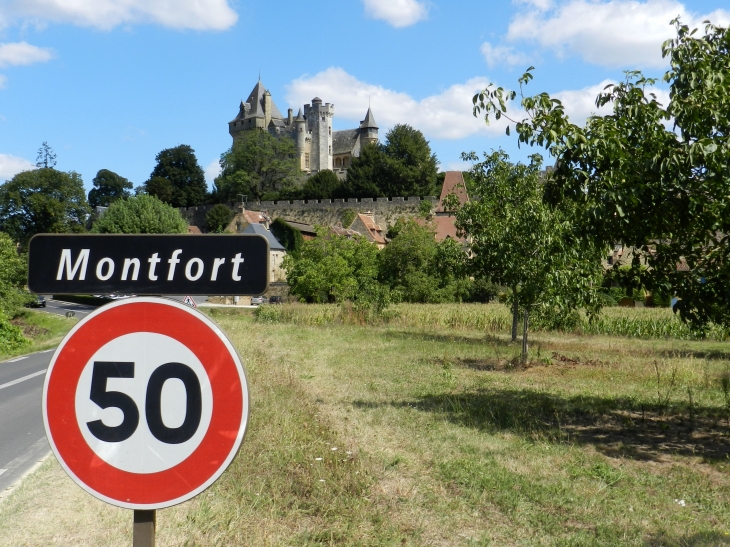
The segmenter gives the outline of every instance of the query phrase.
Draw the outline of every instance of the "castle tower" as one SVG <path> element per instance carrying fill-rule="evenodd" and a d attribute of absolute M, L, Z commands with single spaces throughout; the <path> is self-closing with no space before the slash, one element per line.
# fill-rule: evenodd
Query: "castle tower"
<path fill-rule="evenodd" d="M 300 168 L 305 171 L 309 171 L 311 166 L 310 159 L 310 151 L 306 146 L 306 139 L 308 134 L 306 121 L 300 108 L 294 123 L 296 149 L 300 157 Z"/>
<path fill-rule="evenodd" d="M 333 168 L 332 145 L 332 118 L 334 115 L 334 106 L 329 103 L 322 104 L 322 100 L 316 96 L 312 101 L 312 105 L 305 105 L 305 115 L 308 125 L 308 129 L 311 133 L 311 171 L 317 171 Z"/>
<path fill-rule="evenodd" d="M 360 136 L 361 146 L 372 143 L 378 143 L 378 128 L 371 110 L 369 106 L 365 119 L 360 123 Z"/>

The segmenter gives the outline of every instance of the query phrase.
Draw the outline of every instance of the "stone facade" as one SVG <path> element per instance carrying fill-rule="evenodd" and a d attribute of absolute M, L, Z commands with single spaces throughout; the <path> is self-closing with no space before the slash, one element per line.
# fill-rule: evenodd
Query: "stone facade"
<path fill-rule="evenodd" d="M 294 118 L 292 109 L 288 109 L 287 118 L 283 116 L 274 102 L 269 91 L 259 81 L 253 89 L 246 101 L 240 103 L 238 116 L 229 123 L 229 133 L 234 141 L 247 131 L 256 130 L 266 130 L 275 135 L 289 135 L 294 141 L 302 170 L 311 174 L 324 169 L 335 170 L 342 177 L 354 157 L 358 157 L 361 149 L 366 143 L 378 142 L 378 128 L 370 107 L 358 128 L 339 131 L 332 131 L 332 120 L 334 116 L 334 104 L 324 103 L 319 97 L 315 97 L 310 104 L 305 104 Z"/>
<path fill-rule="evenodd" d="M 306 200 L 292 200 L 251 202 L 244 204 L 247 210 L 265 212 L 272 220 L 278 217 L 311 225 L 330 226 L 341 224 L 345 212 L 360 213 L 367 213 L 372 215 L 375 222 L 385 231 L 403 216 L 419 216 L 421 201 L 429 201 L 435 208 L 439 201 L 434 197 L 395 197 L 393 198 L 365 198 Z M 205 217 L 212 205 L 178 209 L 189 224 L 202 227 L 206 225 Z M 240 215 L 242 203 L 227 205 L 236 213 Z"/>

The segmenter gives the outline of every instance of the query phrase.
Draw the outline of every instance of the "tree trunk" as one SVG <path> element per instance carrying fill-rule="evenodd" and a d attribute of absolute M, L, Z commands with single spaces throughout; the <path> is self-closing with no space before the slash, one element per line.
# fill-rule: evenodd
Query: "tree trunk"
<path fill-rule="evenodd" d="M 517 338 L 518 320 L 519 322 L 518 314 L 519 316 L 518 309 L 518 303 L 516 291 L 516 286 L 513 289 L 513 310 L 512 333 L 512 342 L 515 342 Z"/>
<path fill-rule="evenodd" d="M 524 311 L 523 328 L 522 350 L 521 359 L 522 364 L 524 365 L 527 363 L 528 353 L 528 307 L 526 306 Z"/>

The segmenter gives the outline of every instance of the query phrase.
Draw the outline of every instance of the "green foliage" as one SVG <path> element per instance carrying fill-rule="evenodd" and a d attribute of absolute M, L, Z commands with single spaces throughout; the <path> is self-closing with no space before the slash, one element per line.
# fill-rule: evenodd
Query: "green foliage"
<path fill-rule="evenodd" d="M 172 203 L 174 191 L 174 187 L 170 181 L 164 177 L 156 176 L 149 179 L 142 188 L 142 191 L 135 193 L 138 195 L 142 193 L 155 197 L 161 201 L 168 204 Z"/>
<path fill-rule="evenodd" d="M 473 166 L 472 175 L 480 200 L 467 202 L 456 214 L 458 227 L 470 237 L 472 255 L 471 266 L 476 274 L 489 277 L 495 282 L 510 288 L 512 303 L 516 298 L 520 309 L 530 309 L 538 305 L 545 306 L 551 315 L 568 316 L 571 310 L 583 307 L 594 313 L 600 308 L 601 301 L 597 294 L 603 274 L 600 260 L 602 251 L 584 242 L 572 223 L 572 212 L 549 207 L 542 199 L 542 185 L 540 179 L 541 157 L 533 155 L 529 164 L 511 164 L 505 152 L 497 151 L 485 156 L 484 161 Z M 473 152 L 466 157 L 476 161 L 476 156 Z"/>
<path fill-rule="evenodd" d="M 57 156 L 53 150 L 46 141 L 44 141 L 38 151 L 36 162 L 36 168 L 51 168 L 55 167 L 57 161 Z"/>
<path fill-rule="evenodd" d="M 384 144 L 369 144 L 362 148 L 359 157 L 353 159 L 347 175 L 346 188 L 348 196 L 357 197 L 429 196 L 436 194 L 438 177 L 437 166 L 437 159 L 421 132 L 406 124 L 398 124 L 389 131 Z"/>
<path fill-rule="evenodd" d="M 157 163 L 150 176 L 150 180 L 146 183 L 147 193 L 175 207 L 197 206 L 206 203 L 208 193 L 203 170 L 199 165 L 193 149 L 188 145 L 180 145 L 173 148 L 162 150 L 155 158 Z M 165 184 L 156 178 L 167 179 L 169 186 Z"/>
<path fill-rule="evenodd" d="M 426 200 L 422 200 L 419 204 L 419 217 L 426 218 L 433 213 L 433 206 L 434 204 L 430 201 Z"/>
<path fill-rule="evenodd" d="M 223 233 L 233 219 L 234 215 L 233 211 L 228 206 L 221 204 L 216 204 L 206 213 L 206 225 L 209 232 L 218 233 Z"/>
<path fill-rule="evenodd" d="M 79 233 L 84 231 L 85 223 L 90 211 L 86 198 L 81 176 L 73 171 L 67 173 L 46 167 L 16 174 L 13 178 L 0 186 L 0 230 L 9 234 L 12 239 L 24 246 L 31 237 L 37 233 Z"/>
<path fill-rule="evenodd" d="M 142 194 L 128 199 L 114 202 L 94 224 L 91 231 L 95 233 L 150 234 L 187 233 L 187 223 L 180 214 L 179 210 L 161 201 L 153 196 Z"/>
<path fill-rule="evenodd" d="M 88 193 L 88 202 L 91 207 L 101 206 L 107 207 L 116 200 L 130 197 L 133 184 L 125 178 L 107 169 L 103 169 L 98 171 L 93 181 L 94 188 Z"/>
<path fill-rule="evenodd" d="M 19 254 L 15 244 L 7 233 L 0 232 L 0 317 L 13 317 L 22 309 L 23 305 L 33 298 L 24 288 L 27 281 L 27 255 Z"/>
<path fill-rule="evenodd" d="M 241 134 L 230 149 L 221 155 L 220 163 L 222 171 L 215 181 L 214 197 L 221 201 L 238 201 L 237 194 L 244 194 L 250 199 L 260 199 L 267 193 L 292 190 L 296 185 L 301 174 L 294 141 L 288 136 L 277 137 L 266 131 L 249 131 Z"/>
<path fill-rule="evenodd" d="M 8 354 L 24 347 L 30 342 L 23 337 L 21 330 L 9 322 L 9 318 L 15 316 L 33 296 L 23 290 L 27 277 L 27 258 L 18 254 L 15 244 L 7 234 L 0 232 L 0 354 Z"/>
<path fill-rule="evenodd" d="M 334 172 L 330 170 L 322 170 L 307 179 L 301 190 L 302 199 L 329 199 L 343 197 L 343 184 Z"/>
<path fill-rule="evenodd" d="M 349 228 L 352 224 L 357 216 L 357 213 L 353 210 L 348 208 L 341 211 L 341 223 L 344 228 Z"/>
<path fill-rule="evenodd" d="M 319 229 L 316 238 L 304 242 L 297 254 L 289 254 L 284 258 L 283 267 L 286 271 L 291 293 L 306 301 L 315 303 L 352 301 L 371 298 L 374 293 L 378 292 L 377 283 L 377 247 L 361 237 L 350 239 Z"/>
<path fill-rule="evenodd" d="M 288 253 L 295 253 L 299 251 L 304 241 L 301 233 L 298 229 L 294 228 L 281 218 L 276 218 L 271 224 L 270 229 L 272 233 L 276 238 L 285 248 Z"/>
<path fill-rule="evenodd" d="M 429 227 L 420 225 L 414 219 L 400 219 L 390 232 L 394 239 L 380 252 L 378 259 L 378 279 L 388 287 L 398 300 L 410 302 L 436 303 L 469 300 L 471 282 L 466 278 L 464 266 L 466 256 L 459 243 L 449 239 L 436 244 L 433 230 Z"/>
<path fill-rule="evenodd" d="M 608 86 L 596 99 L 597 107 L 612 106 L 612 115 L 589 118 L 583 128 L 569 122 L 562 104 L 545 93 L 525 97 L 521 88 L 532 79 L 531 68 L 520 79 L 520 102 L 528 117 L 514 123 L 519 142 L 545 147 L 557 160 L 557 169 L 547 179 L 546 196 L 552 204 L 573 203 L 577 227 L 598 247 L 620 242 L 634 250 L 633 268 L 647 289 L 681 298 L 676 307 L 683 319 L 701 332 L 712 323 L 730 327 L 730 293 L 727 288 L 730 277 L 730 200 L 730 173 L 728 166 L 730 123 L 730 86 L 726 85 L 730 66 L 730 32 L 707 23 L 704 33 L 698 33 L 675 20 L 676 37 L 664 43 L 661 50 L 672 66 L 663 78 L 670 88 L 670 102 L 664 107 L 647 89 L 656 82 L 636 71 L 627 72 L 625 82 Z M 507 102 L 517 99 L 517 93 L 490 86 L 474 97 L 474 114 L 485 113 L 485 119 L 507 117 Z M 677 264 L 684 258 L 691 272 L 677 271 Z"/>

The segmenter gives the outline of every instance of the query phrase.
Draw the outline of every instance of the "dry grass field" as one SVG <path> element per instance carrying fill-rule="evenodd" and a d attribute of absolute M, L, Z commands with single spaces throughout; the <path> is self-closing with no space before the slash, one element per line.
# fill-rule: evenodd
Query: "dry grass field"
<path fill-rule="evenodd" d="M 247 437 L 235 462 L 212 488 L 192 501 L 158 512 L 158 546 L 485 546 L 715 546 L 730 545 L 730 347 L 726 342 L 654 338 L 641 339 L 569 333 L 534 333 L 529 366 L 514 366 L 520 345 L 510 343 L 505 331 L 452 318 L 451 325 L 439 319 L 455 312 L 434 306 L 403 308 L 386 323 L 374 326 L 343 320 L 336 310 L 284 306 L 271 321 L 257 321 L 251 314 L 225 310 L 211 312 L 239 350 L 251 380 L 252 413 Z M 0 546 L 82 545 L 111 547 L 131 545 L 131 512 L 112 508 L 81 492 L 51 458 L 0 504 Z"/>

